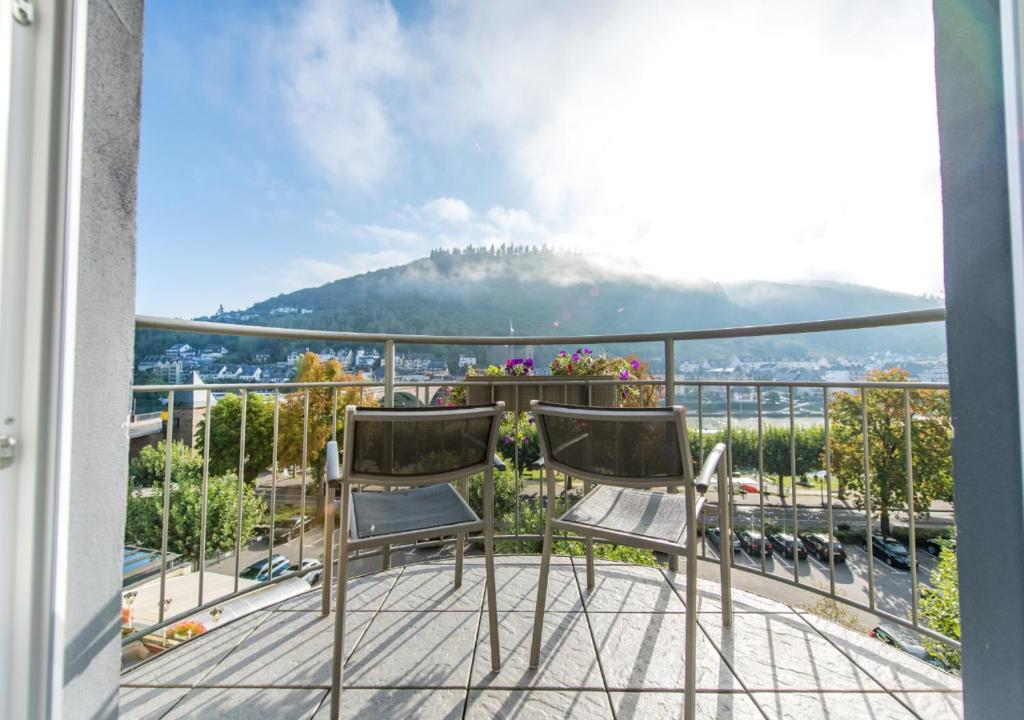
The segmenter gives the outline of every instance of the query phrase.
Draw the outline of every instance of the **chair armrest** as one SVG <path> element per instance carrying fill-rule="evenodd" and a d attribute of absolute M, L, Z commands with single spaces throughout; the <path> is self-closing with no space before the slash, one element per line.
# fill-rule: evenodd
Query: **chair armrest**
<path fill-rule="evenodd" d="M 531 468 L 539 470 L 545 468 L 545 462 L 543 457 L 539 457 L 538 459 L 531 464 Z"/>
<path fill-rule="evenodd" d="M 720 462 L 724 462 L 726 447 L 725 443 L 718 443 L 706 458 L 699 475 L 695 482 L 696 489 L 702 494 L 706 492 L 710 484 L 711 479 L 718 469 Z M 723 488 L 719 488 L 719 493 L 723 493 Z"/>
<path fill-rule="evenodd" d="M 507 466 L 505 462 L 501 459 L 497 453 L 495 453 L 492 460 L 493 465 L 495 469 L 500 470 L 506 470 Z"/>

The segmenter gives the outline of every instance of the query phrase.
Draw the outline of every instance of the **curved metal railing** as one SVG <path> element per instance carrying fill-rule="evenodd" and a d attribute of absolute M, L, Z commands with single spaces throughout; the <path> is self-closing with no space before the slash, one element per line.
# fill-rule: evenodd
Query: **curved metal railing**
<path fill-rule="evenodd" d="M 206 390 L 205 428 L 198 566 L 198 591 L 195 606 L 170 616 L 165 597 L 170 516 L 170 492 L 163 492 L 158 622 L 124 637 L 126 643 L 186 617 L 268 584 L 240 589 L 238 579 L 243 542 L 241 526 L 246 451 L 246 402 L 250 392 L 272 396 L 274 417 L 267 559 L 270 563 L 275 551 L 274 535 L 278 493 L 279 412 L 283 395 L 302 398 L 305 408 L 303 419 L 298 570 L 272 579 L 274 583 L 309 572 L 301 569 L 305 556 L 306 504 L 309 482 L 308 453 L 310 393 L 330 391 L 333 398 L 333 433 L 335 437 L 339 391 L 357 390 L 361 401 L 369 394 L 384 404 L 391 404 L 399 391 L 411 394 L 424 404 L 431 402 L 431 390 L 468 384 L 459 380 L 404 382 L 389 371 L 382 381 L 365 380 L 336 383 L 243 383 L 188 385 L 150 385 L 133 387 L 133 393 L 166 395 L 167 407 L 173 409 L 175 393 Z M 957 646 L 957 642 L 923 625 L 918 606 L 919 585 L 917 563 L 911 562 L 908 612 L 901 616 L 902 604 L 886 610 L 877 599 L 876 562 L 872 549 L 873 515 L 870 482 L 863 483 L 867 596 L 865 602 L 837 591 L 837 571 L 832 543 L 835 524 L 829 434 L 829 403 L 836 392 L 858 391 L 862 408 L 864 477 L 871 476 L 867 403 L 870 391 L 898 391 L 902 394 L 905 428 L 912 429 L 911 391 L 947 391 L 945 383 L 845 381 L 837 382 L 770 380 L 679 380 L 673 372 L 660 379 L 640 380 L 552 378 L 549 384 L 563 387 L 580 384 L 591 394 L 595 386 L 656 386 L 667 401 L 696 406 L 699 464 L 703 459 L 703 440 L 709 420 L 719 418 L 728 445 L 731 469 L 734 422 L 739 416 L 756 424 L 758 505 L 737 504 L 731 492 L 725 494 L 725 504 L 731 514 L 756 514 L 756 521 L 730 523 L 734 527 L 748 525 L 764 534 L 771 523 L 766 522 L 764 448 L 765 413 L 764 392 L 785 392 L 785 408 L 779 413 L 789 431 L 791 506 L 793 535 L 798 536 L 801 518 L 796 488 L 796 418 L 823 426 L 823 467 L 822 505 L 829 542 L 827 587 L 818 587 L 801 578 L 801 560 L 792 562 L 792 578 L 781 576 L 762 548 L 760 557 L 747 557 L 751 564 L 732 564 L 737 568 L 821 595 L 908 627 L 928 636 Z M 385 344 L 385 368 L 394 368 L 395 344 L 468 346 L 491 345 L 584 345 L 655 342 L 664 344 L 665 368 L 676 368 L 675 344 L 682 341 L 742 338 L 900 326 L 944 321 L 945 310 L 936 309 L 819 321 L 700 330 L 609 335 L 505 337 L 465 337 L 338 332 L 250 326 L 139 316 L 136 328 L 180 332 L 257 337 L 272 339 Z M 211 393 L 237 393 L 242 397 L 243 409 L 239 429 L 238 518 L 234 552 L 234 590 L 211 600 L 205 595 L 207 496 L 209 472 Z M 531 494 L 531 479 L 515 462 L 515 521 L 496 539 L 517 544 L 538 542 L 541 536 L 522 527 L 523 501 L 536 504 L 541 520 L 546 509 L 541 501 Z M 910 432 L 906 432 L 907 507 L 905 511 L 911 552 L 917 552 Z M 163 487 L 170 487 L 173 411 L 164 431 L 166 450 Z M 820 414 L 797 412 L 797 395 L 821 396 Z M 734 398 L 744 390 L 754 397 L 752 411 L 734 410 Z M 701 556 L 711 562 L 722 561 L 708 548 L 702 532 Z M 721 410 L 706 413 L 708 395 Z M 565 478 L 562 494 L 569 500 L 571 479 Z M 722 494 L 720 489 L 713 513 L 721 511 Z"/>

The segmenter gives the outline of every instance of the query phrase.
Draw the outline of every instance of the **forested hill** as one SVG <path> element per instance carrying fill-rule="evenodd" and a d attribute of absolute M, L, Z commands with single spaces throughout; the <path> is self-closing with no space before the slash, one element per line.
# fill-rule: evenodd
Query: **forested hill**
<path fill-rule="evenodd" d="M 337 330 L 458 335 L 508 335 L 510 322 L 517 336 L 595 334 L 692 329 L 836 318 L 935 307 L 941 300 L 890 292 L 863 286 L 823 282 L 798 284 L 770 282 L 715 283 L 674 282 L 616 268 L 607 263 L 580 255 L 533 248 L 504 247 L 435 251 L 427 258 L 270 298 L 245 310 L 203 318 L 237 323 Z M 710 343 L 687 343 L 687 357 L 704 357 L 748 353 L 794 357 L 816 354 L 860 354 L 880 350 L 933 354 L 944 352 L 944 327 L 939 323 L 915 327 Z"/>

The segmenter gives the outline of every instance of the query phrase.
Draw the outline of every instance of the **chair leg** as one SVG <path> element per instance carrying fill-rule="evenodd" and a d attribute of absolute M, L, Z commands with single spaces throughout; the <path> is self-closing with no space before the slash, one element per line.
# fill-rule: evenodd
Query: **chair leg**
<path fill-rule="evenodd" d="M 594 542 L 592 537 L 585 537 L 585 544 L 586 568 L 586 585 L 588 592 L 593 591 L 595 584 L 594 559 Z M 591 484 L 589 480 L 584 480 L 584 497 L 591 491 Z"/>
<path fill-rule="evenodd" d="M 456 537 L 455 560 L 455 581 L 454 585 L 456 589 L 461 588 L 463 571 L 463 562 L 465 539 L 465 534 L 458 534 Z"/>
<path fill-rule="evenodd" d="M 496 582 L 495 577 L 494 554 L 493 527 L 490 531 L 485 531 L 484 542 L 485 546 L 486 578 L 486 588 L 490 637 L 491 667 L 493 672 L 499 672 L 501 665 L 496 594 Z"/>
<path fill-rule="evenodd" d="M 679 556 L 674 554 L 670 554 L 668 559 L 669 563 L 669 570 L 676 574 L 679 570 Z M 675 486 L 670 486 L 666 489 L 668 494 L 674 494 L 678 493 L 678 488 Z"/>
<path fill-rule="evenodd" d="M 463 561 L 466 538 L 466 534 L 460 534 L 456 536 L 455 559 L 455 589 L 461 588 L 463 571 Z M 467 497 L 468 481 L 464 479 L 459 482 L 459 491 L 464 500 Z"/>
<path fill-rule="evenodd" d="M 586 584 L 588 592 L 592 592 L 595 586 L 594 550 L 594 542 L 592 537 L 587 537 L 585 540 L 586 564 Z"/>
<path fill-rule="evenodd" d="M 485 473 L 484 492 L 484 528 L 483 532 L 485 551 L 485 580 L 488 610 L 488 616 L 490 636 L 491 666 L 493 672 L 498 672 L 501 666 L 496 594 L 496 586 L 494 560 L 494 515 L 493 511 L 494 491 L 493 468 L 489 468 Z M 463 481 L 462 488 L 463 496 L 466 497 L 466 481 Z"/>
<path fill-rule="evenodd" d="M 325 506 L 324 529 L 324 554 L 322 576 L 322 616 L 326 617 L 330 614 L 331 600 L 330 601 L 333 566 L 334 528 L 333 501 L 332 493 L 328 491 Z"/>
<path fill-rule="evenodd" d="M 684 720 L 695 720 L 696 680 L 697 604 L 697 580 L 696 551 L 692 542 L 686 552 L 686 592 L 685 659 L 685 681 Z"/>
<path fill-rule="evenodd" d="M 533 669 L 537 668 L 539 664 L 539 656 L 543 630 L 543 624 L 546 602 L 546 596 L 552 546 L 552 530 L 549 517 L 545 527 L 542 557 L 538 587 L 529 667 Z"/>
<path fill-rule="evenodd" d="M 347 582 L 348 544 L 348 488 L 343 488 L 343 498 L 340 523 L 337 592 L 332 665 L 331 704 L 331 720 L 340 720 L 340 697 L 343 681 L 343 668 L 345 657 L 344 637 L 345 629 L 345 613 Z"/>

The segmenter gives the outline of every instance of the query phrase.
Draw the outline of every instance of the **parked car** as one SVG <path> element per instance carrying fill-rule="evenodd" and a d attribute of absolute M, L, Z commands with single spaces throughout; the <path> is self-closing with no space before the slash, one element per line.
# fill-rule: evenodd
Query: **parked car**
<path fill-rule="evenodd" d="M 879 534 L 873 534 L 872 539 L 873 553 L 874 557 L 881 559 L 891 566 L 909 570 L 911 566 L 911 560 L 909 552 L 904 545 L 894 538 L 890 537 L 884 537 Z"/>
<path fill-rule="evenodd" d="M 800 536 L 800 538 L 809 552 L 823 562 L 828 562 L 829 553 L 828 548 L 828 535 L 821 533 L 809 533 Z M 841 542 L 833 538 L 833 555 L 835 562 L 846 562 L 846 552 Z"/>
<path fill-rule="evenodd" d="M 877 639 L 901 650 L 946 672 L 954 672 L 952 668 L 940 658 L 930 653 L 927 649 L 920 645 L 917 639 L 910 632 L 893 625 L 878 625 L 867 634 Z"/>
<path fill-rule="evenodd" d="M 302 576 L 312 587 L 320 583 L 323 573 L 323 564 L 318 560 L 308 558 L 303 560 L 301 564 L 295 565 L 291 565 L 290 570 L 296 572 L 310 570 L 306 574 Z"/>
<path fill-rule="evenodd" d="M 272 562 L 268 563 L 268 559 L 263 559 L 252 564 L 240 572 L 239 577 L 245 579 L 254 580 L 258 582 L 266 582 L 281 575 L 290 569 L 290 562 L 286 556 L 279 554 L 275 554 L 272 558 Z"/>
<path fill-rule="evenodd" d="M 764 541 L 762 536 L 758 531 L 745 530 L 738 533 L 738 536 L 741 548 L 749 554 L 759 556 L 763 545 L 766 557 L 772 557 L 773 551 L 771 544 Z"/>
<path fill-rule="evenodd" d="M 807 555 L 807 551 L 802 541 L 787 533 L 775 533 L 768 538 L 775 550 L 779 552 L 786 558 L 792 558 L 795 556 L 799 559 L 806 559 Z"/>
<path fill-rule="evenodd" d="M 953 538 L 929 538 L 925 544 L 925 548 L 928 553 L 936 557 L 940 555 L 942 548 L 946 547 L 950 549 L 954 552 L 956 551 L 956 540 Z"/>
<path fill-rule="evenodd" d="M 297 515 L 290 518 L 276 521 L 274 528 L 274 540 L 275 544 L 282 543 L 286 543 L 298 536 L 303 525 L 307 528 L 313 522 L 313 517 L 309 515 L 299 516 Z"/>
<path fill-rule="evenodd" d="M 708 538 L 716 548 L 721 548 L 721 540 L 720 529 L 717 527 L 711 527 L 706 530 Z M 732 548 L 734 553 L 739 551 L 741 546 L 740 541 L 734 534 L 732 540 Z"/>

